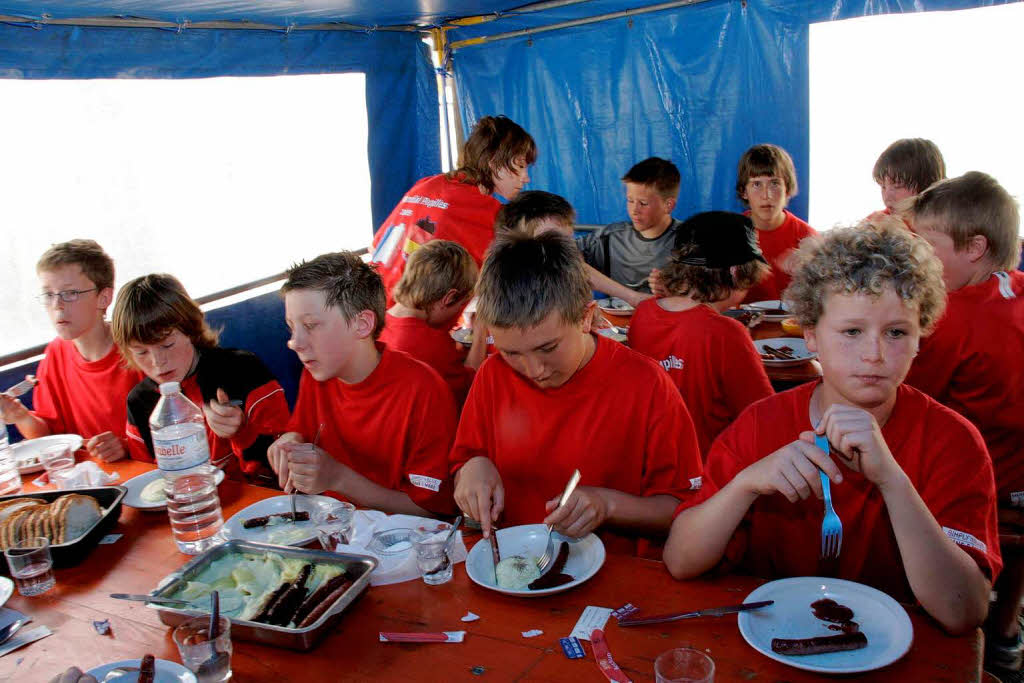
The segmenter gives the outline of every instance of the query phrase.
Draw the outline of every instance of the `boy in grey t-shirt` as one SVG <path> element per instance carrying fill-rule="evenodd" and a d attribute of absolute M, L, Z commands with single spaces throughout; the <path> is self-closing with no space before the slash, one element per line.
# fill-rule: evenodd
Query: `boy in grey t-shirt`
<path fill-rule="evenodd" d="M 613 280 L 637 292 L 650 294 L 650 276 L 669 261 L 675 240 L 675 234 L 681 222 L 671 216 L 677 200 L 681 179 L 677 167 L 669 161 L 656 157 L 651 157 L 634 165 L 622 179 L 626 187 L 627 208 L 631 220 L 613 223 L 577 239 L 586 263 Z"/>

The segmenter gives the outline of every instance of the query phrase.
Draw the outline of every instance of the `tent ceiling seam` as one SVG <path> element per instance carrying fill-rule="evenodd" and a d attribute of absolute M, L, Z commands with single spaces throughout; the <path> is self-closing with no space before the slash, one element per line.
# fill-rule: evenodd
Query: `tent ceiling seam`
<path fill-rule="evenodd" d="M 20 17 L 0 14 L 0 23 L 38 26 L 53 25 L 110 28 L 151 28 L 181 30 L 188 29 L 213 30 L 263 30 L 288 32 L 293 31 L 342 31 L 371 33 L 377 31 L 400 32 L 425 32 L 428 28 L 412 25 L 368 26 L 338 22 L 323 23 L 306 25 L 292 24 L 282 25 L 243 21 L 232 21 L 176 22 L 130 17 L 89 17 L 58 19 L 47 17 Z"/>

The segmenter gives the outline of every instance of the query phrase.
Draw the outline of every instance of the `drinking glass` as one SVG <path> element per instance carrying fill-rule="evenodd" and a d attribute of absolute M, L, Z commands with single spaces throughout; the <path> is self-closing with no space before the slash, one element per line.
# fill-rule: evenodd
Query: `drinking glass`
<path fill-rule="evenodd" d="M 35 537 L 21 540 L 8 548 L 4 552 L 11 575 L 15 582 L 20 594 L 27 597 L 38 595 L 50 590 L 55 584 L 55 577 L 52 568 L 53 563 L 50 551 L 50 540 L 45 537 Z"/>
<path fill-rule="evenodd" d="M 75 465 L 75 459 L 74 454 L 67 444 L 58 444 L 47 447 L 40 452 L 40 461 L 52 478 L 53 473 L 61 470 L 72 469 Z"/>
<path fill-rule="evenodd" d="M 319 508 L 313 513 L 313 519 L 319 540 L 324 550 L 334 552 L 339 545 L 346 545 L 351 541 L 354 520 L 355 506 L 347 502 L 335 502 Z"/>
<path fill-rule="evenodd" d="M 22 482 L 16 459 L 12 450 L 4 447 L 0 443 L 0 495 L 5 495 L 17 493 L 21 490 Z M 3 424 L 0 424 L 0 428 L 5 428 Z"/>
<path fill-rule="evenodd" d="M 232 676 L 231 665 L 232 646 L 230 630 L 231 620 L 223 616 L 219 617 L 218 633 L 215 639 L 210 640 L 210 616 L 190 618 L 177 626 L 173 632 L 173 639 L 178 648 L 183 664 L 196 675 L 199 683 L 217 683 L 228 680 Z"/>
<path fill-rule="evenodd" d="M 715 670 L 714 661 L 705 653 L 696 649 L 683 647 L 665 651 L 655 659 L 655 673 L 657 683 L 713 683 Z"/>
<path fill-rule="evenodd" d="M 446 541 L 452 525 L 446 524 L 439 524 L 436 530 L 417 532 L 412 539 L 417 561 L 417 565 L 424 582 L 429 585 L 438 585 L 451 581 L 453 574 L 452 562 L 446 547 Z"/>

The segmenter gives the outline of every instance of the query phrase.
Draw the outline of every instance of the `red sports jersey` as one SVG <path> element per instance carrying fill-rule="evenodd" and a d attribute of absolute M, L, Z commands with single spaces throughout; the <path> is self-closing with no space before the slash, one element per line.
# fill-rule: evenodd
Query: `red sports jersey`
<path fill-rule="evenodd" d="M 72 341 L 57 338 L 49 343 L 37 371 L 38 384 L 34 390 L 33 399 L 34 414 L 45 421 L 53 434 L 68 433 L 81 435 L 86 440 L 98 434 L 110 431 L 125 441 L 126 399 L 130 391 L 144 377 L 139 371 L 127 368 L 115 345 L 102 359 L 90 362 L 83 358 Z"/>
<path fill-rule="evenodd" d="M 652 361 L 612 340 L 596 336 L 597 344 L 593 358 L 561 387 L 543 390 L 509 366 L 500 355 L 491 357 L 481 366 L 467 399 L 450 461 L 453 474 L 473 456 L 491 457 L 501 476 L 505 493 L 505 506 L 500 525 L 540 523 L 546 515 L 545 502 L 559 495 L 576 467 L 582 472 L 581 485 L 612 488 L 640 497 L 666 494 L 681 498 L 700 485 L 701 464 L 691 419 L 678 393 L 664 373 Z M 611 551 L 636 552 L 635 540 L 602 532 L 602 536 Z"/>
<path fill-rule="evenodd" d="M 1024 272 L 1016 271 L 1011 273 L 996 272 L 984 282 L 949 292 L 946 312 L 931 336 L 924 338 L 906 381 L 971 420 L 981 432 L 993 461 L 1000 505 L 1024 506 L 1024 384 L 1019 373 L 1024 357 Z"/>
<path fill-rule="evenodd" d="M 773 271 L 762 281 L 749 290 L 743 302 L 752 302 L 781 299 L 782 294 L 791 281 L 791 276 L 786 267 L 786 260 L 802 239 L 817 234 L 813 228 L 787 210 L 784 221 L 777 229 L 769 231 L 757 230 L 758 241 L 764 256 Z"/>
<path fill-rule="evenodd" d="M 465 247 L 479 266 L 494 235 L 493 226 L 500 204 L 494 197 L 481 193 L 477 185 L 449 179 L 443 174 L 420 179 L 405 195 L 375 234 L 373 241 L 374 252 L 371 261 L 380 264 L 378 268 L 388 294 L 388 308 L 393 304 L 391 293 L 404 271 L 405 261 L 418 245 L 431 239 L 451 240 Z"/>
<path fill-rule="evenodd" d="M 407 493 L 417 505 L 438 513 L 450 513 L 453 509 L 452 491 L 447 471 L 447 456 L 455 433 L 456 411 L 451 392 L 435 370 L 403 353 L 378 344 L 381 351 L 380 363 L 366 379 L 356 384 L 346 384 L 339 379 L 317 382 L 307 371 L 303 371 L 298 397 L 288 430 L 300 433 L 307 442 L 311 442 L 322 424 L 319 445 L 336 459 L 381 486 Z"/>
<path fill-rule="evenodd" d="M 647 299 L 637 307 L 628 331 L 630 347 L 658 362 L 679 390 L 693 420 L 702 455 L 706 456 L 714 439 L 750 404 L 772 394 L 773 390 L 760 358 L 745 327 L 737 321 L 720 314 L 708 306 L 701 305 L 684 311 L 674 312 L 663 309 L 656 299 Z"/>
<path fill-rule="evenodd" d="M 838 564 L 826 564 L 819 559 L 823 503 L 814 497 L 791 504 L 782 494 L 757 497 L 727 548 L 726 557 L 753 575 L 769 578 L 799 576 L 833 575 L 871 585 L 902 601 L 914 601 L 881 492 L 861 474 L 843 466 L 843 483 L 831 485 L 832 501 L 845 529 Z M 881 430 L 888 447 L 945 533 L 974 559 L 988 578 L 994 580 L 1002 565 L 998 542 L 994 483 L 990 461 L 980 434 L 967 420 L 913 388 L 901 384 L 891 416 Z M 798 438 L 801 432 L 810 430 L 809 405 L 816 381 L 762 400 L 746 410 L 715 442 L 706 463 L 702 490 L 695 498 L 682 503 L 676 513 L 706 500 L 748 466 Z"/>
<path fill-rule="evenodd" d="M 385 327 L 379 339 L 389 348 L 407 353 L 414 358 L 427 364 L 439 373 L 451 389 L 456 401 L 456 406 L 461 407 L 464 402 L 474 375 L 474 370 L 465 366 L 466 351 L 462 345 L 455 342 L 446 330 L 432 327 L 423 319 L 414 317 L 398 317 L 387 314 Z"/>

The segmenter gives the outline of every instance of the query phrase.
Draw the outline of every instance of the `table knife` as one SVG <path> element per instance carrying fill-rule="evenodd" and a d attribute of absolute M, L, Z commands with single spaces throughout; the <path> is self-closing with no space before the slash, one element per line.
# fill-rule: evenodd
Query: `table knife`
<path fill-rule="evenodd" d="M 696 611 L 681 613 L 657 615 L 646 617 L 639 613 L 636 617 L 632 615 L 624 617 L 618 621 L 619 626 L 630 626 L 671 622 L 691 618 L 712 616 L 717 617 L 729 614 L 758 609 L 772 605 L 775 601 L 769 600 L 722 607 L 712 608 Z"/>

